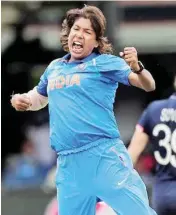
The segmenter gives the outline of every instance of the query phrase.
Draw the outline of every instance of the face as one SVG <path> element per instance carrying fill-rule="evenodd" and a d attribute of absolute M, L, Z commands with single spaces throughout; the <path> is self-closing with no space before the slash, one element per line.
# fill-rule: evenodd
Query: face
<path fill-rule="evenodd" d="M 90 20 L 81 17 L 76 20 L 71 29 L 70 32 L 68 39 L 68 44 L 69 50 L 71 54 L 71 58 L 70 61 L 78 60 L 86 57 L 90 54 L 95 47 L 98 47 L 98 44 L 96 40 L 96 35 L 92 27 Z"/>

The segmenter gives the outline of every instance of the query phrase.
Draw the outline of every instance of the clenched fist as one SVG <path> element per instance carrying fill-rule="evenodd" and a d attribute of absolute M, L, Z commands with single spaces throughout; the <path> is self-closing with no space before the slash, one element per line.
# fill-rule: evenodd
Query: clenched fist
<path fill-rule="evenodd" d="M 12 106 L 18 111 L 25 111 L 31 106 L 31 102 L 27 95 L 25 94 L 16 94 L 12 96 L 11 101 Z"/>
<path fill-rule="evenodd" d="M 132 70 L 137 71 L 140 69 L 140 68 L 138 64 L 138 59 L 137 50 L 133 47 L 128 47 L 124 48 L 124 51 L 119 53 L 121 57 L 125 58 L 124 59 L 131 68 Z"/>

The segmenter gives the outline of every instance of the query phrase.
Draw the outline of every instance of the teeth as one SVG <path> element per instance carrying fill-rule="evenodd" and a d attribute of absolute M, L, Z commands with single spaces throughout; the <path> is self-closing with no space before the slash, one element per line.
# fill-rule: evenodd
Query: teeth
<path fill-rule="evenodd" d="M 78 42 L 74 42 L 74 44 L 78 45 L 82 45 L 82 44 Z"/>

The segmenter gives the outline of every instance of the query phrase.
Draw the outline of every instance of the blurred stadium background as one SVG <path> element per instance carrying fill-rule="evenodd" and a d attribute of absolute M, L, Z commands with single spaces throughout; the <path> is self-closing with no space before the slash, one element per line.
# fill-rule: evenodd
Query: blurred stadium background
<path fill-rule="evenodd" d="M 124 143 L 128 145 L 134 130 L 135 125 L 142 111 L 148 103 L 154 100 L 168 97 L 173 91 L 173 77 L 176 72 L 176 1 L 116 1 L 108 2 L 104 1 L 100 2 L 88 1 L 44 1 L 46 2 L 38 1 L 1 1 L 1 61 L 2 65 L 1 82 L 2 134 L 2 215 L 26 215 L 30 214 L 37 215 L 46 213 L 46 208 L 51 199 L 55 196 L 54 180 L 56 160 L 55 154 L 51 150 L 48 145 L 48 112 L 47 107 L 39 112 L 17 112 L 10 106 L 10 97 L 12 93 L 22 93 L 27 91 L 34 87 L 49 62 L 56 58 L 62 57 L 65 53 L 62 51 L 59 39 L 61 24 L 66 11 L 71 8 L 78 7 L 82 7 L 84 3 L 99 6 L 106 16 L 108 22 L 106 35 L 113 44 L 117 55 L 126 46 L 133 46 L 137 48 L 139 54 L 139 58 L 145 66 L 153 75 L 156 81 L 156 91 L 148 93 L 141 90 L 120 85 L 114 107 L 115 114 L 117 118 Z M 154 178 L 154 164 L 150 148 L 147 148 L 136 168 L 143 178 L 148 188 L 149 194 L 152 187 L 152 181 Z M 56 211 L 52 211 L 48 210 L 47 215 L 56 215 Z M 110 213 L 104 212 L 104 215 L 110 215 Z"/>

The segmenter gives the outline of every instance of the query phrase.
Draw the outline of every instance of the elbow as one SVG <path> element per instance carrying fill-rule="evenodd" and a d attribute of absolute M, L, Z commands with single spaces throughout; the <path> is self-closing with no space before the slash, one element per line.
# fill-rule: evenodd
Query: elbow
<path fill-rule="evenodd" d="M 154 91 L 156 88 L 155 81 L 153 80 L 148 87 L 145 88 L 145 91 L 148 92 Z"/>

